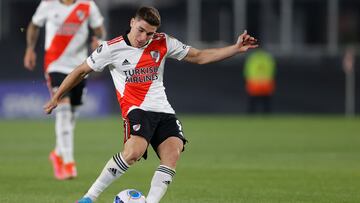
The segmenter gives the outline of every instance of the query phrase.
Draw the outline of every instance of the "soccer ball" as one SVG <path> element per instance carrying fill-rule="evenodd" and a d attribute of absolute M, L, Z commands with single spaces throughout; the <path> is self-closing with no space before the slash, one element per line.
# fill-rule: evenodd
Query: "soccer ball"
<path fill-rule="evenodd" d="M 126 189 L 117 194 L 114 200 L 114 203 L 145 203 L 146 201 L 146 199 L 144 195 L 139 191 L 135 189 Z"/>

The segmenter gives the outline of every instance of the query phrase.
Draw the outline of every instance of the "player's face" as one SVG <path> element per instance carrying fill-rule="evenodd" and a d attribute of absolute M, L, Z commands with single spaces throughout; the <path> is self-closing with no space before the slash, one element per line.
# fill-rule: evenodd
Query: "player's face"
<path fill-rule="evenodd" d="M 155 33 L 157 29 L 157 27 L 151 25 L 145 21 L 141 19 L 136 19 L 132 18 L 130 26 L 131 26 L 130 34 L 129 32 L 130 37 L 129 39 L 132 45 L 133 46 L 138 48 L 142 47 L 147 44 L 150 39 L 152 39 L 152 38 Z"/>

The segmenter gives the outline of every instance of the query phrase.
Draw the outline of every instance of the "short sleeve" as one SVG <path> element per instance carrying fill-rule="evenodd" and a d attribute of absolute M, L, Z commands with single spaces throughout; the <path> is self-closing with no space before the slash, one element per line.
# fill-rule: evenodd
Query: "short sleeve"
<path fill-rule="evenodd" d="M 48 8 L 49 2 L 45 1 L 41 1 L 41 2 L 37 8 L 35 13 L 32 18 L 32 23 L 40 27 L 43 27 L 46 21 L 49 8 L 48 10 Z"/>
<path fill-rule="evenodd" d="M 103 71 L 104 67 L 105 67 L 111 63 L 112 61 L 111 57 L 111 53 L 106 41 L 105 41 L 101 43 L 96 50 L 94 50 L 92 54 L 88 57 L 86 61 L 90 68 L 97 72 L 99 72 Z"/>
<path fill-rule="evenodd" d="M 175 38 L 171 36 L 166 35 L 167 47 L 168 51 L 167 52 L 168 57 L 173 58 L 178 60 L 182 60 L 187 54 L 190 48 L 190 46 L 184 44 Z"/>
<path fill-rule="evenodd" d="M 100 12 L 99 8 L 98 7 L 93 0 L 92 2 L 91 0 L 90 5 L 90 9 L 89 24 L 91 28 L 95 28 L 100 27 L 103 23 L 104 19 Z"/>

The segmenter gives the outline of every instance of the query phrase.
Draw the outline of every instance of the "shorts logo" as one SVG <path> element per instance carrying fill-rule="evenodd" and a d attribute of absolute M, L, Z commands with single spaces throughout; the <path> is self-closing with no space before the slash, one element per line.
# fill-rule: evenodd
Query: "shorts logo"
<path fill-rule="evenodd" d="M 153 60 L 157 63 L 159 61 L 160 57 L 160 52 L 157 50 L 153 51 L 151 51 L 150 54 Z"/>
<path fill-rule="evenodd" d="M 141 124 L 137 124 L 132 126 L 134 131 L 139 131 L 141 127 Z"/>

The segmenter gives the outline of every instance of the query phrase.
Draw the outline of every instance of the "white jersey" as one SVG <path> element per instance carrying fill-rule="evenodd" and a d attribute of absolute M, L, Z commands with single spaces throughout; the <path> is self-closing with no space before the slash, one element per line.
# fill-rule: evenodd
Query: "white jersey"
<path fill-rule="evenodd" d="M 68 74 L 75 68 L 85 60 L 88 54 L 87 51 L 87 42 L 89 31 L 89 27 L 94 28 L 100 27 L 103 23 L 103 18 L 94 2 L 90 0 L 76 0 L 72 5 L 65 5 L 59 0 L 43 0 L 41 2 L 32 18 L 32 23 L 42 28 L 46 23 L 45 38 L 45 47 L 44 66 L 45 72 L 58 72 Z"/>
<path fill-rule="evenodd" d="M 156 33 L 152 39 L 145 47 L 139 48 L 132 47 L 126 35 L 121 36 L 112 40 L 103 43 L 87 58 L 87 64 L 95 71 L 103 71 L 104 67 L 109 67 L 116 90 L 117 96 L 121 109 L 123 118 L 126 118 L 128 113 L 133 109 L 138 108 L 147 111 L 169 113 L 174 114 L 175 112 L 169 103 L 166 96 L 163 81 L 164 65 L 167 57 L 173 58 L 181 61 L 187 54 L 190 48 L 189 46 L 185 45 L 176 39 L 169 36 L 163 33 Z"/>

